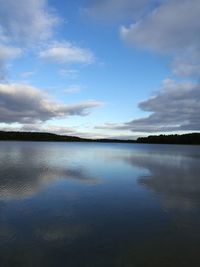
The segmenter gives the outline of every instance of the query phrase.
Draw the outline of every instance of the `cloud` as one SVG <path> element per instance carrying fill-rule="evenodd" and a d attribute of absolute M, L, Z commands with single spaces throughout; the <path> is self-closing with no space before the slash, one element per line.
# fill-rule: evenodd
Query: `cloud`
<path fill-rule="evenodd" d="M 120 32 L 123 39 L 135 46 L 170 55 L 173 59 L 171 65 L 173 74 L 184 77 L 199 77 L 200 57 L 199 51 L 200 47 L 200 37 L 199 33 L 200 29 L 199 19 L 200 11 L 200 2 L 197 0 L 171 0 L 164 1 L 152 12 L 144 16 L 139 20 L 128 26 L 122 26 Z M 161 89 L 155 96 L 139 104 L 139 108 L 144 111 L 150 112 L 149 116 L 145 118 L 139 119 L 114 127 L 119 128 L 129 129 L 133 131 L 148 132 L 158 132 L 190 130 L 200 130 L 200 125 L 198 121 L 198 114 L 200 110 L 200 102 L 199 83 L 189 82 L 176 83 L 174 80 L 166 80 Z"/>
<path fill-rule="evenodd" d="M 63 92 L 70 93 L 77 93 L 81 91 L 81 86 L 79 85 L 72 85 L 67 88 L 63 90 L 65 91 Z"/>
<path fill-rule="evenodd" d="M 36 72 L 34 71 L 29 71 L 21 73 L 21 77 L 25 78 L 29 78 L 35 75 Z"/>
<path fill-rule="evenodd" d="M 0 81 L 5 79 L 6 75 L 6 66 L 9 61 L 18 57 L 22 54 L 22 50 L 19 48 L 14 47 L 10 46 L 2 45 L 0 43 Z"/>
<path fill-rule="evenodd" d="M 39 57 L 42 59 L 61 64 L 75 64 L 77 63 L 88 64 L 92 63 L 95 59 L 93 54 L 90 50 L 78 47 L 69 42 L 55 42 L 54 44 L 50 45 L 48 49 L 45 50 L 40 52 Z"/>
<path fill-rule="evenodd" d="M 149 3 L 149 1 L 147 0 L 102 0 L 100 1 L 97 0 L 93 1 L 88 1 L 87 6 L 81 10 L 84 14 L 94 18 L 102 20 L 107 19 L 124 19 L 128 17 L 138 16 Z M 153 1 L 151 2 L 155 2 L 157 1 Z"/>
<path fill-rule="evenodd" d="M 116 123 L 105 123 L 104 125 L 96 126 L 95 125 L 95 129 L 111 130 L 121 130 L 126 129 L 126 125 L 125 127 L 124 124 Z"/>
<path fill-rule="evenodd" d="M 74 128 L 70 127 L 54 125 L 47 124 L 41 123 L 37 123 L 39 124 L 26 124 L 18 128 L 18 130 L 22 131 L 37 132 L 44 132 L 57 134 L 62 135 L 76 135 L 77 133 L 77 132 Z M 9 129 L 8 127 L 7 129 Z"/>
<path fill-rule="evenodd" d="M 0 131 L 8 131 L 27 132 L 40 132 L 45 133 L 43 132 L 50 133 L 61 135 L 78 136 L 78 137 L 82 135 L 81 134 L 77 129 L 79 127 L 69 127 L 63 126 L 42 122 L 37 122 L 39 123 L 27 124 L 20 124 L 16 123 L 12 124 L 0 123 Z"/>
<path fill-rule="evenodd" d="M 15 1 L 11 0 L 0 0 L 0 31 L 6 39 L 18 42 L 22 44 L 28 44 L 43 40 L 51 36 L 54 26 L 57 25 L 60 20 L 58 16 L 49 8 L 46 0 L 19 0 Z"/>
<path fill-rule="evenodd" d="M 46 0 L 19 0 L 15 1 L 11 0 L 0 0 L 0 67 L 0 80 L 5 80 L 7 75 L 7 67 L 9 60 L 11 60 L 22 55 L 22 51 L 29 51 L 26 49 L 31 47 L 29 46 L 37 45 L 41 42 L 52 36 L 54 26 L 56 26 L 61 20 L 55 13 L 52 9 L 50 9 Z"/>
<path fill-rule="evenodd" d="M 200 2 L 197 0 L 169 0 L 167 1 L 162 1 L 159 6 L 150 13 L 147 14 L 129 26 L 121 26 L 120 33 L 123 40 L 134 45 L 134 46 L 152 50 L 161 53 L 167 54 L 173 56 L 172 69 L 173 74 L 175 75 L 187 77 L 194 76 L 199 76 L 200 72 L 199 70 L 200 64 L 200 34 L 199 36 L 200 28 L 199 20 L 200 12 Z"/>
<path fill-rule="evenodd" d="M 0 123 L 12 123 L 16 122 L 24 124 L 29 123 L 35 123 L 49 120 L 55 118 L 62 118 L 68 116 L 74 116 L 72 115 L 83 116 L 88 115 L 90 109 L 101 106 L 102 103 L 92 100 L 72 105 L 72 104 L 69 105 L 52 100 L 48 94 L 43 92 L 39 89 L 29 85 L 23 84 L 0 84 Z"/>
<path fill-rule="evenodd" d="M 73 136 L 77 136 L 82 138 L 91 139 L 112 139 L 129 140 L 134 140 L 141 136 L 134 135 L 129 133 L 129 134 L 124 133 L 120 134 L 112 134 L 108 132 L 105 133 L 92 131 L 85 132 L 81 131 L 76 131 L 76 133 L 73 133 Z M 103 129 L 101 128 L 96 128 L 95 126 L 95 129 Z"/>
<path fill-rule="evenodd" d="M 184 53 L 183 55 L 176 57 L 173 61 L 171 65 L 172 69 L 174 75 L 176 75 L 184 77 L 199 77 L 200 75 L 200 53 L 196 51 L 194 51 L 189 53 Z"/>
<path fill-rule="evenodd" d="M 3 62 L 17 57 L 21 55 L 20 54 L 22 53 L 22 50 L 19 48 L 12 47 L 1 45 L 0 46 L 0 62 Z"/>
<path fill-rule="evenodd" d="M 156 9 L 150 14 L 144 17 L 139 21 L 127 27 L 122 25 L 121 30 L 121 34 L 122 38 L 129 42 L 142 47 L 153 49 L 157 51 L 166 52 L 176 52 L 181 50 L 183 51 L 186 49 L 200 49 L 200 37 L 199 33 L 200 29 L 199 19 L 200 11 L 200 4 L 199 0 L 171 0 L 169 1 L 165 1 Z"/>
<path fill-rule="evenodd" d="M 163 82 L 161 90 L 152 97 L 138 104 L 141 110 L 151 113 L 148 117 L 143 118 L 134 120 L 123 124 L 106 124 L 100 128 L 103 129 L 118 130 L 130 130 L 134 132 L 142 132 L 147 133 L 156 132 L 179 131 L 200 131 L 200 123 L 199 119 L 200 109 L 200 86 L 198 83 L 186 82 L 178 83 L 173 80 L 168 79 Z"/>
<path fill-rule="evenodd" d="M 76 79 L 79 75 L 79 70 L 73 69 L 60 69 L 58 73 L 60 75 L 64 77 L 66 77 L 72 79 Z"/>
<path fill-rule="evenodd" d="M 200 130 L 199 114 L 200 112 L 200 85 L 195 83 L 185 83 L 187 82 L 177 83 L 172 80 L 165 80 L 162 89 L 153 97 L 139 104 L 139 108 L 145 111 L 152 113 L 146 118 L 134 120 L 126 124 L 130 130 L 134 131 L 155 132 L 170 131 L 187 130 Z"/>

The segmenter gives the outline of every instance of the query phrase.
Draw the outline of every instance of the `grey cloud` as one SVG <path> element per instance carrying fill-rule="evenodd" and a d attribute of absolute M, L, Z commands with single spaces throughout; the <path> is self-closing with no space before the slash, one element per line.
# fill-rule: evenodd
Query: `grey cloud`
<path fill-rule="evenodd" d="M 137 0 L 102 0 L 98 1 L 97 0 L 93 1 L 86 1 L 86 7 L 81 11 L 85 14 L 91 17 L 102 20 L 103 19 L 127 19 L 127 18 L 136 16 L 137 17 L 142 13 L 144 12 L 151 2 L 157 2 L 159 1 Z"/>
<path fill-rule="evenodd" d="M 99 128 L 115 130 L 130 130 L 134 132 L 142 132 L 147 133 L 156 132 L 179 131 L 200 131 L 200 123 L 199 119 L 200 109 L 200 85 L 197 83 L 176 83 L 175 81 L 167 79 L 163 82 L 163 86 L 159 92 L 158 92 L 152 97 L 147 100 L 140 103 L 138 107 L 142 110 L 151 113 L 148 117 L 143 118 L 134 120 L 120 125 L 116 124 L 107 124 Z"/>
<path fill-rule="evenodd" d="M 180 76 L 186 77 L 199 77 L 200 75 L 200 55 L 199 51 L 195 51 L 191 50 L 193 51 L 189 51 L 189 53 L 185 53 L 182 55 L 175 58 L 171 65 L 173 74 Z"/>
<path fill-rule="evenodd" d="M 121 26 L 121 35 L 124 40 L 136 46 L 171 55 L 173 57 L 172 68 L 173 74 L 186 77 L 199 77 L 200 57 L 199 53 L 200 45 L 200 26 L 199 22 L 200 10 L 200 2 L 197 0 L 171 0 L 164 1 L 151 13 L 145 16 L 136 22 L 129 26 Z M 165 81 L 164 88 L 153 97 L 139 104 L 139 108 L 150 113 L 148 117 L 131 121 L 120 126 L 117 126 L 113 129 L 129 129 L 138 132 L 160 132 L 184 130 L 200 131 L 199 117 L 200 107 L 200 85 L 197 83 L 176 83 L 172 81 Z"/>
<path fill-rule="evenodd" d="M 199 33 L 200 29 L 199 19 L 200 11 L 200 4 L 199 0 L 169 0 L 171 1 L 166 1 L 157 8 L 154 12 L 128 27 L 123 26 L 121 29 L 121 34 L 124 39 L 136 45 L 157 50 L 163 52 L 175 52 L 186 49 L 190 48 L 194 48 L 198 49 L 200 42 L 200 37 Z"/>
<path fill-rule="evenodd" d="M 104 125 L 96 126 L 95 125 L 95 129 L 99 129 L 110 130 L 124 130 L 129 128 L 123 124 L 113 123 L 105 123 Z"/>
<path fill-rule="evenodd" d="M 40 90 L 29 85 L 23 84 L 0 84 L 0 123 L 11 123 L 15 122 L 22 123 L 36 123 L 49 120 L 53 118 L 62 118 L 66 116 L 70 116 L 74 115 L 83 116 L 88 115 L 91 108 L 99 107 L 102 103 L 93 100 L 80 103 L 76 104 L 71 104 L 69 105 L 57 102 L 53 100 L 46 94 Z"/>
<path fill-rule="evenodd" d="M 146 118 L 131 121 L 125 125 L 129 127 L 129 129 L 133 131 L 156 132 L 170 131 L 187 130 L 194 130 L 199 131 L 200 129 L 199 117 L 200 111 L 200 85 L 192 83 L 177 83 L 173 81 L 169 80 L 165 81 L 164 85 L 161 91 L 159 92 L 153 97 L 139 104 L 139 107 L 143 110 L 152 113 Z"/>
<path fill-rule="evenodd" d="M 199 76 L 200 58 L 199 52 L 200 48 L 200 34 L 199 36 L 200 28 L 199 20 L 200 12 L 200 4 L 199 0 L 167 0 L 169 1 L 164 1 L 152 12 L 147 14 L 129 26 L 122 26 L 120 29 L 122 39 L 136 46 L 166 54 L 171 55 L 174 57 L 172 65 L 172 70 L 175 75 L 188 77 L 191 76 Z"/>
<path fill-rule="evenodd" d="M 10 0 L 0 0 L 0 32 L 8 39 L 14 40 L 20 43 L 26 44 L 45 39 L 51 36 L 53 28 L 59 21 L 58 16 L 49 9 L 46 0 L 20 0 L 16 1 Z"/>

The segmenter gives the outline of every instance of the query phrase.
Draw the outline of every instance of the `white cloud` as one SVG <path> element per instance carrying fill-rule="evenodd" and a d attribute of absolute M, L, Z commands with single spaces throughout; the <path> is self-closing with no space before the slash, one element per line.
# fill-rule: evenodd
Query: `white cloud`
<path fill-rule="evenodd" d="M 79 75 L 79 70 L 73 69 L 60 69 L 58 73 L 62 76 L 65 77 L 72 79 L 76 79 Z"/>
<path fill-rule="evenodd" d="M 43 132 L 52 133 L 56 134 L 63 135 L 77 136 L 78 134 L 77 127 L 69 127 L 52 124 L 51 124 L 47 122 L 38 122 L 40 123 L 27 124 L 11 123 L 13 124 L 4 123 L 0 123 L 0 131 L 12 131 L 39 132 Z"/>
<path fill-rule="evenodd" d="M 21 77 L 25 78 L 29 78 L 35 75 L 36 72 L 34 71 L 29 71 L 21 73 Z"/>
<path fill-rule="evenodd" d="M 103 104 L 95 100 L 86 101 L 81 103 L 73 104 L 68 105 L 51 99 L 50 96 L 45 93 L 39 89 L 29 85 L 25 84 L 0 84 L 0 122 L 3 123 L 14 123 L 14 122 L 31 124 L 49 120 L 55 118 L 62 118 L 67 116 L 71 116 L 75 115 L 80 116 L 84 116 L 89 114 L 90 109 L 101 106 Z"/>
<path fill-rule="evenodd" d="M 79 85 L 72 85 L 70 86 L 65 89 L 64 88 L 64 92 L 69 93 L 77 93 L 81 91 L 81 86 Z"/>
<path fill-rule="evenodd" d="M 50 47 L 46 50 L 40 52 L 39 57 L 46 60 L 61 64 L 74 64 L 79 63 L 88 64 L 92 63 L 95 59 L 93 54 L 90 50 L 76 46 L 69 42 L 55 42 L 54 44 L 50 45 Z"/>
<path fill-rule="evenodd" d="M 21 55 L 22 51 L 20 48 L 12 47 L 10 46 L 0 45 L 0 62 L 4 62 L 11 59 L 15 58 Z"/>
<path fill-rule="evenodd" d="M 38 124 L 28 124 L 24 125 L 19 128 L 22 131 L 41 132 L 45 132 L 57 134 L 62 135 L 72 135 L 76 134 L 76 130 L 74 128 L 70 127 L 63 126 L 53 125 L 42 123 Z"/>
<path fill-rule="evenodd" d="M 106 123 L 103 125 L 95 126 L 95 129 L 110 130 L 127 130 L 125 129 L 129 130 L 129 127 L 125 126 L 122 122 L 121 124 L 119 123 Z"/>
<path fill-rule="evenodd" d="M 51 36 L 54 27 L 60 20 L 56 14 L 49 8 L 46 0 L 19 0 L 15 1 L 11 0 L 0 0 L 0 32 L 9 40 L 18 42 L 22 44 L 29 44 L 38 41 L 43 40 Z"/>
<path fill-rule="evenodd" d="M 0 79 L 4 81 L 7 74 L 7 67 L 9 60 L 13 59 L 18 56 L 22 55 L 22 51 L 29 51 L 26 49 L 31 47 L 29 46 L 37 45 L 41 42 L 52 36 L 54 26 L 58 24 L 61 19 L 57 16 L 53 10 L 49 8 L 47 0 L 19 0 L 15 1 L 11 0 L 0 0 Z"/>
<path fill-rule="evenodd" d="M 5 79 L 6 75 L 6 68 L 7 64 L 9 61 L 18 57 L 22 54 L 22 50 L 19 48 L 14 47 L 10 46 L 2 45 L 0 43 L 0 81 Z"/>

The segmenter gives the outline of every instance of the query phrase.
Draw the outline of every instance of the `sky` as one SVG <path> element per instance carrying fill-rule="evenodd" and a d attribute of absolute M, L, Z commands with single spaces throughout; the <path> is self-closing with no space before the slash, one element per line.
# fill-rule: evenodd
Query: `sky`
<path fill-rule="evenodd" d="M 0 0 L 0 130 L 35 131 L 47 132 L 91 138 L 110 138 L 135 139 L 139 136 L 144 136 L 156 134 L 200 132 L 200 25 L 199 21 L 200 13 L 200 0 L 41 0 Z"/>

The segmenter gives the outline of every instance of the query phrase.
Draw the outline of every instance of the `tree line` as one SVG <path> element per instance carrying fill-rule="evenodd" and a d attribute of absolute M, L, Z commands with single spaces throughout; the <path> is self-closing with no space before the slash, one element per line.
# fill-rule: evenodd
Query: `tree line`
<path fill-rule="evenodd" d="M 200 145 L 200 133 L 193 133 L 178 135 L 179 134 L 169 135 L 157 135 L 159 136 L 154 135 L 146 137 L 140 137 L 136 140 L 130 140 L 108 139 L 92 139 L 82 138 L 74 136 L 59 135 L 50 133 L 42 132 L 27 132 L 5 131 L 0 131 L 0 140 L 3 141 L 54 141 L 59 142 L 57 141 L 64 142 L 101 142 L 124 143 L 141 143 L 164 144 L 183 144 Z"/>
<path fill-rule="evenodd" d="M 172 135 L 162 135 L 156 136 L 154 135 L 146 137 L 141 137 L 137 139 L 137 142 L 140 143 L 145 143 L 164 144 L 186 144 L 199 145 L 200 143 L 200 133 L 191 133 L 189 134 L 184 134 L 180 135 L 176 134 Z"/>

